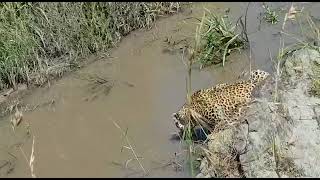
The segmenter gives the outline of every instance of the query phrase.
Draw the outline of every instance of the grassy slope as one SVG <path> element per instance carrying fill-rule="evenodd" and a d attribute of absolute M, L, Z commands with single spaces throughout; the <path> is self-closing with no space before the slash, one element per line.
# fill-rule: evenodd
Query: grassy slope
<path fill-rule="evenodd" d="M 133 2 L 100 2 L 96 3 L 82 2 L 77 3 L 67 2 L 41 3 L 32 3 L 0 3 L 0 90 L 9 87 L 15 87 L 19 83 L 24 83 L 43 84 L 50 77 L 60 75 L 74 66 L 80 58 L 99 52 L 104 51 L 118 43 L 122 37 L 126 35 L 133 30 L 140 28 L 150 28 L 152 24 L 158 16 L 177 12 L 180 8 L 180 3 L 160 2 L 139 3 Z"/>

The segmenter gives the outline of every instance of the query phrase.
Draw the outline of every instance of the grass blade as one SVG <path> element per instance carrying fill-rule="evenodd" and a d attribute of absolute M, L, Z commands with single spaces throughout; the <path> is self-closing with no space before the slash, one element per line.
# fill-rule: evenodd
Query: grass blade
<path fill-rule="evenodd" d="M 226 44 L 226 46 L 224 50 L 223 57 L 222 65 L 224 66 L 227 52 L 228 50 L 229 45 L 234 41 L 236 40 L 236 39 L 239 35 L 238 33 L 237 35 L 230 39 Z"/>

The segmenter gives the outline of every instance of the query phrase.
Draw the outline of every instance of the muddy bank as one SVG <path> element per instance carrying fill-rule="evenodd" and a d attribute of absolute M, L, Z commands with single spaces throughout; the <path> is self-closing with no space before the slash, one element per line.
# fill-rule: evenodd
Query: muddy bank
<path fill-rule="evenodd" d="M 209 136 L 208 150 L 212 153 L 206 156 L 202 161 L 200 166 L 201 172 L 197 177 L 301 177 L 319 177 L 320 170 L 318 163 L 320 159 L 319 152 L 320 143 L 319 132 L 319 107 L 320 99 L 312 96 L 310 93 L 311 83 L 311 77 L 315 77 L 311 67 L 320 62 L 320 53 L 312 49 L 302 49 L 296 51 L 290 56 L 285 61 L 282 68 L 283 72 L 281 79 L 281 85 L 278 90 L 278 94 L 280 98 L 279 102 L 274 102 L 273 99 L 275 91 L 274 86 L 275 84 L 274 79 L 267 82 L 263 88 L 255 103 L 251 104 L 250 108 L 246 116 L 250 126 L 242 125 L 234 129 L 229 129 Z"/>

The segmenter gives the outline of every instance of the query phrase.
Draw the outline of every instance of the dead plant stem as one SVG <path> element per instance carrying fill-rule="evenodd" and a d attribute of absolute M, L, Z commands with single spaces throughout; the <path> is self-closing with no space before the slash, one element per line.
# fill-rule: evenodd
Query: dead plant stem
<path fill-rule="evenodd" d="M 134 149 L 131 144 L 129 139 L 128 138 L 126 134 L 122 129 L 117 123 L 113 121 L 114 124 L 120 131 L 125 138 L 126 139 L 126 143 L 129 145 L 130 149 L 132 152 L 132 153 L 139 164 L 139 165 L 143 171 L 146 176 L 147 173 L 145 169 L 139 159 Z"/>

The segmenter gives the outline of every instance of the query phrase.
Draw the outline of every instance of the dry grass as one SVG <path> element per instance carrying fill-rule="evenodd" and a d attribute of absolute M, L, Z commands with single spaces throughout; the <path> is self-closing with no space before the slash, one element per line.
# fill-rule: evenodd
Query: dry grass
<path fill-rule="evenodd" d="M 276 136 L 273 136 L 272 143 L 272 153 L 274 158 L 275 166 L 276 164 L 275 170 L 279 178 L 281 178 L 281 175 L 284 174 L 290 177 L 300 177 L 304 176 L 304 172 L 303 168 L 299 168 L 295 163 L 293 158 L 288 156 L 286 150 L 279 145 L 280 144 L 278 140 L 277 141 Z"/>
<path fill-rule="evenodd" d="M 210 137 L 211 141 L 208 143 L 208 147 L 202 147 L 205 153 L 205 159 L 208 163 L 206 166 L 202 167 L 202 172 L 208 172 L 211 176 L 220 178 L 231 177 L 244 177 L 241 166 L 239 156 L 240 158 L 240 152 L 234 147 L 236 147 L 235 143 L 239 140 L 236 136 L 236 130 L 230 128 L 223 131 L 215 132 L 211 133 Z"/>
<path fill-rule="evenodd" d="M 22 148 L 21 147 L 20 145 L 19 148 L 25 159 L 28 164 L 28 165 L 30 169 L 31 176 L 32 178 L 36 178 L 37 176 L 35 174 L 34 169 L 34 165 L 35 157 L 34 153 L 35 147 L 34 149 L 35 136 L 33 136 L 32 143 L 32 147 L 30 157 L 30 159 L 28 160 L 26 155 Z"/>
<path fill-rule="evenodd" d="M 10 87 L 16 87 L 18 83 L 32 83 L 40 85 L 46 82 L 52 77 L 60 76 L 66 71 L 76 67 L 80 59 L 87 56 L 101 51 L 105 51 L 114 46 L 120 41 L 122 37 L 134 30 L 140 28 L 150 28 L 158 17 L 177 12 L 180 8 L 180 3 L 176 2 L 113 2 L 52 2 L 48 3 L 36 2 L 7 2 L 9 3 L 2 2 L 0 5 L 0 32 L 2 35 L 0 38 L 0 89 Z"/>
<path fill-rule="evenodd" d="M 24 151 L 20 145 L 19 148 L 19 149 L 21 152 L 26 161 L 27 162 L 30 169 L 31 176 L 34 178 L 36 178 L 37 177 L 34 171 L 34 167 L 35 157 L 34 153 L 35 151 L 35 137 L 33 134 L 32 139 L 32 143 L 31 152 L 29 160 L 28 159 L 25 152 Z M 13 118 L 12 117 L 11 123 L 14 134 L 15 132 L 15 131 L 18 126 L 22 120 L 23 118 L 23 114 L 18 109 L 16 104 L 15 109 L 16 111 Z M 27 122 L 27 127 L 28 133 L 32 133 L 30 131 L 30 124 L 31 123 Z"/>
<path fill-rule="evenodd" d="M 320 97 L 320 64 L 318 64 L 314 63 L 312 67 L 313 75 L 312 80 L 312 84 L 310 89 L 310 93 L 315 96 L 318 97 Z"/>
<path fill-rule="evenodd" d="M 129 149 L 132 153 L 134 157 L 134 160 L 136 160 L 139 164 L 140 167 L 144 174 L 145 175 L 147 175 L 147 172 L 139 159 L 139 158 L 132 145 L 127 135 L 127 130 L 125 131 L 115 122 L 113 120 L 114 125 L 119 129 L 123 137 L 124 135 L 126 142 L 128 146 L 123 146 L 124 148 Z M 129 159 L 126 163 L 126 167 L 127 167 L 129 162 L 133 160 L 133 159 Z"/>
<path fill-rule="evenodd" d="M 31 155 L 30 156 L 29 165 L 32 177 L 35 178 L 36 178 L 36 176 L 34 170 L 34 162 L 35 158 L 34 151 L 35 147 L 34 149 L 35 136 L 33 136 L 32 149 Z"/>
<path fill-rule="evenodd" d="M 278 168 L 277 170 L 282 173 L 286 174 L 290 177 L 301 177 L 305 176 L 304 171 L 302 168 L 297 167 L 297 166 L 294 161 L 294 159 L 285 155 L 281 154 L 279 160 L 278 164 Z"/>

